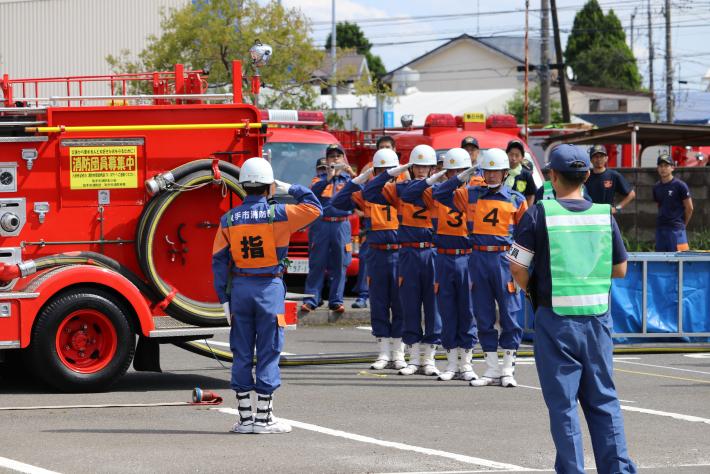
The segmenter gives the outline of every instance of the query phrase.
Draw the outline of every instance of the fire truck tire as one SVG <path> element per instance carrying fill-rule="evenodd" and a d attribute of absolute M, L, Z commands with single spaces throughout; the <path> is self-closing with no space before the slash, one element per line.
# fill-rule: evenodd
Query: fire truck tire
<path fill-rule="evenodd" d="M 93 288 L 76 288 L 55 296 L 42 310 L 38 316 L 33 329 L 28 354 L 34 373 L 45 382 L 61 391 L 72 392 L 89 392 L 105 390 L 127 371 L 135 353 L 135 333 L 126 304 L 108 292 Z"/>

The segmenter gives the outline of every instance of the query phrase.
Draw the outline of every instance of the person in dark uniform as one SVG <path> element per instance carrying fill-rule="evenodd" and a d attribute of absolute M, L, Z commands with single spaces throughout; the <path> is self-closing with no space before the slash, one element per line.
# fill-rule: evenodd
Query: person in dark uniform
<path fill-rule="evenodd" d="M 618 171 L 607 168 L 608 157 L 606 149 L 603 145 L 595 145 L 590 148 L 589 153 L 593 169 L 585 185 L 594 203 L 602 203 L 611 205 L 613 213 L 621 212 L 623 208 L 629 204 L 635 197 L 635 192 L 629 183 Z M 614 205 L 616 193 L 624 197 L 618 204 Z"/>
<path fill-rule="evenodd" d="M 531 172 L 522 165 L 525 154 L 525 148 L 523 144 L 520 140 L 514 139 L 509 142 L 506 148 L 506 152 L 509 158 L 510 164 L 509 174 L 505 183 L 509 188 L 522 194 L 526 199 L 528 206 L 532 206 L 537 189 Z"/>
<path fill-rule="evenodd" d="M 478 159 L 480 152 L 480 147 L 478 141 L 475 137 L 471 136 L 466 136 L 461 143 L 461 147 L 469 153 L 473 167 L 479 167 Z"/>
<path fill-rule="evenodd" d="M 653 200 L 658 203 L 658 210 L 656 236 L 656 251 L 664 252 L 689 251 L 686 227 L 693 213 L 693 204 L 689 189 L 686 183 L 673 176 L 674 165 L 669 155 L 663 154 L 657 158 L 657 170 L 661 179 L 653 187 Z"/>
<path fill-rule="evenodd" d="M 539 201 L 523 216 L 515 232 L 515 241 L 508 254 L 512 274 L 518 285 L 531 295 L 535 308 L 535 360 L 543 396 L 549 412 L 551 434 L 557 451 L 555 472 L 584 474 L 583 438 L 578 413 L 578 402 L 586 418 L 598 473 L 637 473 L 627 451 L 623 418 L 612 375 L 613 355 L 612 326 L 609 301 L 612 278 L 624 278 L 628 258 L 619 229 L 608 204 L 594 204 L 584 200 L 581 194 L 581 185 L 589 174 L 590 162 L 586 153 L 572 145 L 563 144 L 553 149 L 550 156 L 551 180 L 558 198 Z"/>

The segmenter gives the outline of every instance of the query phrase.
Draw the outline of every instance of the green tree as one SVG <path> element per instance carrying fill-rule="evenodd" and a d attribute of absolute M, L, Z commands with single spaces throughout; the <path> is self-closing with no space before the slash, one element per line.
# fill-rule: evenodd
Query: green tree
<path fill-rule="evenodd" d="M 571 32 L 564 52 L 566 63 L 571 66 L 575 73 L 578 84 L 588 86 L 605 87 L 629 90 L 638 90 L 641 85 L 641 79 L 634 56 L 627 44 L 624 31 L 620 21 L 612 9 L 605 16 L 597 0 L 589 0 L 582 9 L 576 14 Z"/>
<path fill-rule="evenodd" d="M 366 58 L 371 75 L 373 81 L 379 84 L 380 78 L 386 74 L 386 70 L 380 57 L 371 53 L 372 44 L 367 38 L 357 24 L 345 21 L 336 23 L 336 47 L 343 49 L 354 49 L 357 53 L 365 56 Z M 326 51 L 330 50 L 332 39 L 332 34 L 329 34 L 326 40 Z"/>
<path fill-rule="evenodd" d="M 540 87 L 536 86 L 529 90 L 528 101 L 528 122 L 531 124 L 542 124 L 540 98 Z M 518 123 L 524 123 L 524 91 L 518 91 L 513 98 L 506 103 L 506 112 L 515 116 Z M 560 123 L 563 121 L 560 101 L 550 100 L 550 111 L 552 123 Z"/>
<path fill-rule="evenodd" d="M 209 68 L 210 72 L 208 78 L 211 86 L 228 86 L 231 82 L 231 60 L 241 59 L 245 76 L 252 74 L 248 49 L 258 40 L 273 47 L 273 54 L 268 65 L 260 69 L 262 83 L 275 93 L 261 95 L 259 105 L 263 107 L 298 108 L 310 108 L 314 106 L 317 94 L 310 85 L 312 72 L 321 64 L 323 52 L 315 48 L 309 36 L 310 24 L 305 15 L 298 9 L 286 9 L 277 2 L 272 2 L 262 5 L 256 0 L 198 0 L 180 9 L 172 9 L 162 12 L 162 33 L 160 37 L 150 37 L 146 48 L 138 54 L 138 61 L 130 61 L 130 52 L 125 51 L 118 57 L 108 56 L 107 60 L 115 72 L 125 72 L 170 70 L 175 63 L 184 63 L 187 68 L 198 69 Z"/>

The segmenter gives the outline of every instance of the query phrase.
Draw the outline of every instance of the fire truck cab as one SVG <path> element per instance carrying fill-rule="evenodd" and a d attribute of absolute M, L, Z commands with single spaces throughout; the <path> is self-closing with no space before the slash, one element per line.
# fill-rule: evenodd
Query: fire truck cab
<path fill-rule="evenodd" d="M 331 144 L 341 144 L 337 138 L 323 127 L 325 122 L 323 112 L 317 111 L 274 110 L 261 110 L 262 122 L 269 124 L 266 141 L 264 145 L 264 153 L 271 162 L 276 176 L 281 180 L 310 187 L 316 172 L 315 168 L 317 159 L 324 157 L 327 146 Z M 292 234 L 289 245 L 288 260 L 289 258 L 288 275 L 307 275 L 309 270 L 308 260 L 309 250 L 308 229 Z M 346 271 L 348 277 L 357 276 L 359 269 L 359 219 L 355 214 L 350 217 L 353 243 L 353 258 Z M 350 156 L 349 149 L 345 153 Z"/>

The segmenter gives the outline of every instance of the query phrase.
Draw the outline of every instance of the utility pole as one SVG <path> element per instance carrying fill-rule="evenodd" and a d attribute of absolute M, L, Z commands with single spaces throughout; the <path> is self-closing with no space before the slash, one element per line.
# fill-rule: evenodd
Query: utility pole
<path fill-rule="evenodd" d="M 649 63 L 649 89 L 651 94 L 651 98 L 652 112 L 655 108 L 655 100 L 654 77 L 653 65 L 654 63 L 654 50 L 652 32 L 651 0 L 648 0 L 647 18 L 648 20 L 648 41 Z"/>
<path fill-rule="evenodd" d="M 565 76 L 566 72 L 562 57 L 562 52 L 559 28 L 556 4 L 556 0 L 550 0 L 550 4 L 552 16 L 554 40 L 555 41 L 556 57 L 558 73 L 558 79 L 560 92 L 563 120 L 566 124 L 571 121 L 566 87 L 566 80 Z"/>
<path fill-rule="evenodd" d="M 528 41 L 529 29 L 529 24 L 528 20 L 529 14 L 529 0 L 525 0 L 525 28 L 524 51 L 524 65 L 525 69 L 524 74 L 524 107 L 523 111 L 524 121 L 524 135 L 526 142 L 528 138 L 528 125 L 529 121 L 528 117 L 529 109 L 528 79 L 529 75 Z"/>
<path fill-rule="evenodd" d="M 634 7 L 634 11 L 631 15 L 631 54 L 634 54 L 634 19 L 636 19 L 636 10 L 638 10 L 638 8 Z"/>
<path fill-rule="evenodd" d="M 549 124 L 551 120 L 550 113 L 550 85 L 549 62 L 549 0 L 541 0 L 541 42 L 539 74 L 541 84 L 540 91 L 541 121 L 543 125 Z"/>
<path fill-rule="evenodd" d="M 674 119 L 674 107 L 673 84 L 672 48 L 671 47 L 671 0 L 665 0 L 665 24 L 666 28 L 665 32 L 666 38 L 666 100 L 667 122 L 672 123 Z"/>
<path fill-rule="evenodd" d="M 335 111 L 337 96 L 337 86 L 336 75 L 337 69 L 336 46 L 336 1 L 332 0 L 332 22 L 331 45 L 331 52 L 330 50 L 332 64 L 331 75 L 331 109 Z"/>

